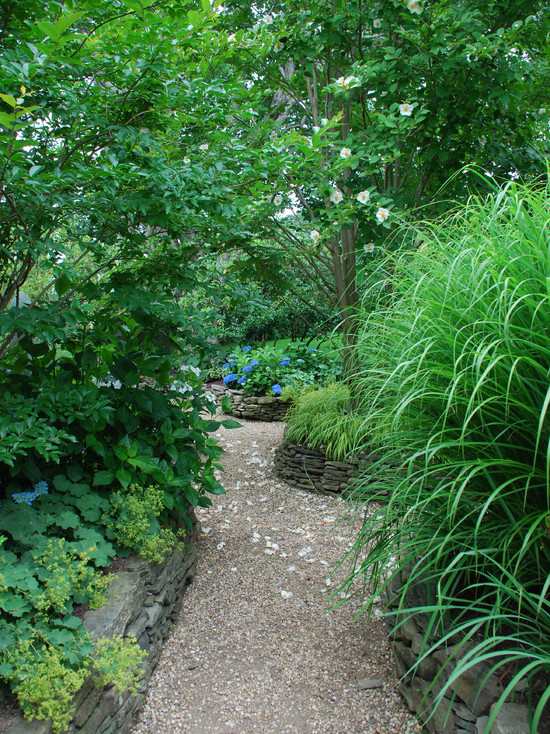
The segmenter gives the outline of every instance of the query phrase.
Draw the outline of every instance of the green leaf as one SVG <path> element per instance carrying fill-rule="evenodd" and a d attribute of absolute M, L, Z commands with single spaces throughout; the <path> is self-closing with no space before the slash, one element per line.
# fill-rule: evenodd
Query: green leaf
<path fill-rule="evenodd" d="M 17 106 L 17 102 L 15 98 L 11 95 L 2 93 L 0 93 L 0 99 L 10 106 L 10 107 L 14 108 Z"/>
<path fill-rule="evenodd" d="M 8 592 L 0 592 L 0 609 L 1 609 L 12 616 L 17 617 L 22 617 L 23 615 L 31 610 L 31 605 L 21 596 Z"/>
<path fill-rule="evenodd" d="M 70 289 L 72 285 L 71 281 L 65 273 L 62 273 L 56 280 L 54 285 L 57 295 L 61 296 L 65 293 Z"/>
<path fill-rule="evenodd" d="M 95 473 L 93 483 L 94 486 L 105 486 L 109 485 L 113 483 L 115 478 L 113 472 L 108 470 L 101 470 Z"/>
<path fill-rule="evenodd" d="M 119 468 L 116 472 L 115 476 L 125 489 L 130 483 L 132 479 L 132 475 L 124 468 Z"/>
<path fill-rule="evenodd" d="M 237 420 L 233 419 L 226 419 L 221 422 L 221 424 L 224 428 L 229 429 L 234 429 L 242 427 L 242 423 L 241 425 Z"/>

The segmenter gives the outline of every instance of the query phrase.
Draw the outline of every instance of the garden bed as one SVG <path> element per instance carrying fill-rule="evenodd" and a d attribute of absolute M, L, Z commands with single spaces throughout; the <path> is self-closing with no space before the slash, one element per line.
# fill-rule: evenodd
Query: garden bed
<path fill-rule="evenodd" d="M 375 458 L 372 454 L 362 454 L 352 458 L 345 462 L 332 460 L 326 456 L 323 450 L 284 441 L 276 450 L 274 460 L 275 471 L 278 476 L 294 486 L 303 489 L 333 494 L 340 493 L 348 487 L 359 473 L 364 471 Z"/>
<path fill-rule="evenodd" d="M 239 418 L 264 421 L 268 422 L 275 421 L 283 421 L 288 411 L 290 406 L 289 402 L 278 397 L 266 396 L 248 396 L 239 391 L 228 388 L 221 384 L 215 383 L 211 383 L 208 387 L 215 396 L 219 405 L 224 397 L 229 398 L 231 405 L 231 409 L 228 414 L 232 415 Z"/>
<path fill-rule="evenodd" d="M 136 695 L 118 694 L 112 686 L 98 688 L 90 676 L 76 697 L 75 710 L 68 734 L 128 734 L 142 705 L 148 681 L 158 661 L 164 642 L 177 615 L 186 588 L 194 576 L 196 563 L 195 531 L 185 542 L 183 547 L 173 552 L 165 563 L 157 566 L 133 556 L 123 564 L 123 570 L 116 571 L 106 602 L 101 608 L 84 612 L 84 625 L 93 639 L 118 636 L 136 638 L 140 647 L 148 653 L 143 669 L 142 683 Z M 26 721 L 9 703 L 5 712 L 0 711 L 0 731 L 4 734 L 51 734 L 51 726 L 49 721 Z"/>

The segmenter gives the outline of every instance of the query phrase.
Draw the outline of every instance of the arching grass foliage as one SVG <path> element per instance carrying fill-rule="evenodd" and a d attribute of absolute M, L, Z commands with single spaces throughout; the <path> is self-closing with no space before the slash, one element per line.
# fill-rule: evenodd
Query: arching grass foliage
<path fill-rule="evenodd" d="M 443 222 L 418 232 L 419 248 L 384 263 L 380 307 L 366 318 L 360 342 L 363 407 L 381 454 L 400 461 L 401 472 L 370 471 L 369 485 L 357 490 L 359 500 L 376 490 L 389 491 L 390 499 L 366 520 L 356 542 L 357 560 L 351 580 L 359 578 L 369 584 L 374 598 L 389 584 L 392 576 L 406 568 L 408 577 L 400 593 L 401 608 L 396 623 L 422 611 L 428 613 L 431 635 L 424 652 L 449 640 L 466 639 L 472 648 L 459 664 L 456 675 L 484 660 L 503 673 L 506 684 L 501 703 L 522 678 L 540 682 L 550 668 L 550 293 L 550 246 L 547 190 L 511 186 L 494 194 L 489 201 L 471 200 L 467 206 Z M 420 583 L 433 589 L 434 597 L 412 609 L 407 591 Z M 532 731 L 536 731 L 550 688 L 535 688 Z"/>

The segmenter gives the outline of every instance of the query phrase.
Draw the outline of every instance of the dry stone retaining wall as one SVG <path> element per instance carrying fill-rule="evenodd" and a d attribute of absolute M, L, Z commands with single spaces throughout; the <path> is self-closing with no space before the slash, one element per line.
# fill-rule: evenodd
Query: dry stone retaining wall
<path fill-rule="evenodd" d="M 84 623 L 92 638 L 119 636 L 131 636 L 137 638 L 140 647 L 149 653 L 145 663 L 142 685 L 136 695 L 118 694 L 112 687 L 98 688 L 90 677 L 77 695 L 75 715 L 69 730 L 69 734 L 128 734 L 142 705 L 148 681 L 158 661 L 164 642 L 177 615 L 185 589 L 194 576 L 196 561 L 194 535 L 162 565 L 153 565 L 137 558 L 130 558 L 123 571 L 117 572 L 110 587 L 108 601 L 101 608 L 85 612 Z M 27 721 L 20 716 L 6 729 L 6 734 L 51 734 L 51 727 L 48 721 Z"/>
<path fill-rule="evenodd" d="M 330 460 L 321 449 L 314 449 L 307 446 L 285 442 L 275 451 L 274 464 L 277 475 L 292 485 L 302 489 L 326 492 L 333 494 L 341 492 L 348 486 L 359 473 L 364 471 L 375 458 L 373 454 L 365 454 L 351 458 L 346 462 Z"/>
<path fill-rule="evenodd" d="M 216 384 L 212 384 L 208 387 L 220 403 L 225 396 L 230 399 L 232 407 L 230 414 L 243 419 L 266 421 L 283 421 L 290 406 L 289 402 L 277 397 L 265 396 L 258 397 L 245 395 L 239 391 L 233 390 L 222 385 Z"/>
<path fill-rule="evenodd" d="M 489 665 L 481 664 L 472 668 L 452 683 L 438 707 L 434 701 L 455 668 L 457 658 L 466 653 L 472 647 L 470 643 L 460 646 L 437 649 L 420 662 L 414 674 L 407 673 L 422 656 L 424 648 L 423 639 L 426 623 L 422 615 L 416 615 L 404 622 L 390 637 L 398 673 L 400 677 L 400 690 L 410 710 L 416 714 L 423 725 L 425 731 L 431 734 L 482 734 L 494 704 L 503 690 L 503 686 L 497 675 L 488 675 Z M 520 691 L 515 693 L 517 701 L 504 704 L 490 734 L 529 734 L 528 708 L 522 700 Z M 423 599 L 409 600 L 412 607 L 423 603 Z"/>

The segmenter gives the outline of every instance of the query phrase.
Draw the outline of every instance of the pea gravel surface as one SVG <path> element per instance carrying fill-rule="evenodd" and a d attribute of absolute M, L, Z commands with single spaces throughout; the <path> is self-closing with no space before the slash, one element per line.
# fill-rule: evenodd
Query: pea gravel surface
<path fill-rule="evenodd" d="M 220 430 L 217 435 L 225 450 L 222 480 L 228 494 L 217 498 L 214 507 L 198 512 L 202 527 L 197 574 L 184 598 L 182 610 L 150 682 L 145 705 L 133 734 L 411 734 L 420 731 L 399 696 L 384 624 L 380 619 L 357 618 L 355 601 L 335 607 L 338 578 L 337 563 L 356 532 L 349 508 L 342 500 L 295 489 L 273 476 L 272 455 L 282 436 L 284 424 L 243 421 L 241 429 Z"/>

